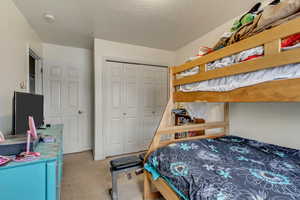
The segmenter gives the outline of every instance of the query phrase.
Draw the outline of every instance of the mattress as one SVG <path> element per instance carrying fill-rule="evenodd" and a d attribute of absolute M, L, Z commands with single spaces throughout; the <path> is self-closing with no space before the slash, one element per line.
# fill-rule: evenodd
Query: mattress
<path fill-rule="evenodd" d="M 227 136 L 215 139 L 207 139 L 188 141 L 172 144 L 157 150 L 150 155 L 144 169 L 152 173 L 154 180 L 162 176 L 170 186 L 182 199 L 199 200 L 289 200 L 293 200 L 300 199 L 300 151 L 298 150 L 273 145 L 235 136 Z"/>
<path fill-rule="evenodd" d="M 212 91 L 219 92 L 230 91 L 239 88 L 253 85 L 261 83 L 275 80 L 288 79 L 300 78 L 300 63 L 295 63 L 262 70 L 229 76 L 210 80 L 188 84 L 181 85 L 176 89 L 183 92 L 206 91 Z M 207 64 L 206 69 L 207 71 L 225 67 L 229 66 L 236 63 L 239 63 L 248 58 L 252 56 L 259 56 L 263 55 L 264 51 L 262 46 L 254 48 L 242 52 Z M 195 67 L 190 70 L 180 73 L 176 78 L 180 78 L 196 74 L 199 72 L 199 67 Z M 297 45 L 281 49 L 284 51 L 300 47 L 298 43 Z"/>

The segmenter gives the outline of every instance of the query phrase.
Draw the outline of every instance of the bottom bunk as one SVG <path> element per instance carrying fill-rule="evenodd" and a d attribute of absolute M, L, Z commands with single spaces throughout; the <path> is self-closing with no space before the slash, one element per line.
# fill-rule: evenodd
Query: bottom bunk
<path fill-rule="evenodd" d="M 213 139 L 206 139 L 187 141 L 174 143 L 159 149 L 150 154 L 145 165 L 148 176 L 161 192 L 164 197 L 168 199 L 189 199 L 193 200 L 208 199 L 254 199 L 276 199 L 280 200 L 291 199 L 300 199 L 300 151 L 298 150 L 273 145 L 235 136 L 225 136 Z M 151 173 L 151 178 L 148 173 Z M 168 184 L 168 189 L 165 188 Z"/>

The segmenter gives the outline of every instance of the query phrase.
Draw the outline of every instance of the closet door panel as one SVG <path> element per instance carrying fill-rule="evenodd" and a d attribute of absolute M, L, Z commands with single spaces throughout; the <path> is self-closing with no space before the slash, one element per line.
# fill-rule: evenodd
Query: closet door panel
<path fill-rule="evenodd" d="M 138 109 L 139 94 L 138 93 L 138 75 L 139 75 L 138 71 L 138 67 L 134 65 L 127 65 L 129 64 L 125 65 L 125 75 L 124 80 L 125 84 L 125 98 L 124 96 L 125 103 L 124 101 L 125 109 L 127 115 L 137 117 Z"/>
<path fill-rule="evenodd" d="M 144 97 L 144 106 L 145 111 L 147 111 L 153 114 L 155 106 L 156 92 L 155 84 L 156 78 L 155 68 L 147 66 L 148 67 L 145 67 L 143 72 L 144 76 L 143 79 L 143 83 L 144 89 L 143 87 Z"/>
<path fill-rule="evenodd" d="M 105 153 L 109 156 L 116 155 L 124 153 L 124 133 L 123 106 L 123 75 L 124 71 L 123 64 L 119 63 L 108 62 L 106 68 L 106 72 L 104 77 L 105 79 L 103 87 L 104 92 L 104 105 L 105 103 L 104 111 L 105 115 L 104 116 L 104 125 L 105 147 Z"/>
<path fill-rule="evenodd" d="M 166 105 L 168 98 L 167 94 L 168 87 L 167 68 L 152 67 L 146 66 L 143 69 L 144 76 L 142 82 L 144 98 L 143 100 L 142 111 L 143 112 L 142 123 L 141 143 L 143 148 L 146 149 L 149 145 L 161 119 L 162 114 Z"/>
<path fill-rule="evenodd" d="M 154 119 L 153 115 L 148 115 L 150 116 L 144 116 L 143 118 L 142 133 L 142 138 L 140 146 L 141 146 L 141 149 L 146 150 L 149 146 L 155 132 L 157 123 Z"/>
<path fill-rule="evenodd" d="M 162 117 L 162 115 L 166 106 L 168 98 L 168 81 L 167 74 L 168 76 L 167 69 L 168 68 L 157 68 L 156 71 L 157 69 L 155 84 L 155 93 L 156 91 L 155 98 L 155 107 L 154 116 L 155 128 L 157 128 Z"/>
<path fill-rule="evenodd" d="M 124 132 L 126 136 L 126 140 L 123 142 L 126 142 L 125 147 L 125 153 L 136 152 L 140 150 L 138 146 L 138 128 L 137 124 L 138 122 L 137 118 L 133 117 L 129 117 L 125 119 L 125 129 L 122 131 Z"/>
<path fill-rule="evenodd" d="M 143 96 L 142 105 L 142 121 L 141 125 L 142 127 L 142 131 L 140 137 L 140 144 L 142 149 L 147 149 L 150 143 L 155 131 L 157 122 L 155 120 L 155 101 L 157 93 L 156 92 L 156 88 L 155 84 L 156 78 L 156 69 L 155 67 L 143 66 L 142 71 L 143 69 L 142 86 L 142 98 Z"/>
<path fill-rule="evenodd" d="M 125 132 L 125 151 L 126 153 L 138 151 L 140 150 L 138 145 L 139 143 L 139 139 L 138 135 L 139 129 L 139 105 L 138 107 L 139 99 L 139 92 L 138 88 L 139 72 L 139 67 L 136 65 L 129 64 L 125 64 L 124 67 L 124 117 L 123 115 L 125 124 L 124 128 Z"/>
<path fill-rule="evenodd" d="M 111 96 L 107 98 L 112 101 L 110 101 L 111 105 L 111 116 L 114 118 L 120 118 L 122 113 L 122 95 L 121 97 L 122 89 L 122 85 L 121 80 L 112 80 L 111 85 L 112 90 L 111 92 Z"/>
<path fill-rule="evenodd" d="M 168 80 L 167 75 L 168 77 L 167 69 L 165 68 L 158 68 L 157 71 L 155 83 L 155 93 L 156 91 L 155 98 L 155 114 L 156 118 L 160 118 L 157 120 L 160 120 L 168 100 Z"/>
<path fill-rule="evenodd" d="M 124 131 L 121 126 L 122 126 L 123 122 L 122 118 L 112 118 L 110 122 L 110 128 L 109 143 L 104 144 L 107 145 L 108 149 L 108 155 L 113 156 L 111 155 L 115 155 L 122 154 L 124 151 L 124 147 L 123 142 L 122 135 L 124 132 Z"/>
<path fill-rule="evenodd" d="M 152 113 L 154 110 L 155 98 L 154 93 L 155 95 L 155 88 L 153 83 L 151 82 L 144 82 L 143 85 L 143 98 L 144 96 L 143 102 L 143 106 L 144 114 Z"/>

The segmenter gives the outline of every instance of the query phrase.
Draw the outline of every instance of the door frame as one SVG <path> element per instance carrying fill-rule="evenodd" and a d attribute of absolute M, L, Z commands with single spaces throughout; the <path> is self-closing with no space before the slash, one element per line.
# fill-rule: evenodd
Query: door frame
<path fill-rule="evenodd" d="M 35 60 L 35 68 L 38 69 L 38 72 L 41 72 L 37 74 L 37 78 L 41 80 L 41 84 L 40 91 L 36 91 L 37 94 L 43 94 L 44 89 L 43 78 L 43 70 L 42 72 L 43 66 L 43 58 L 39 55 L 36 52 L 33 48 L 32 49 L 28 43 L 26 46 L 26 62 L 25 69 L 26 77 L 25 84 L 26 92 L 30 92 L 30 85 L 29 68 L 29 56 L 32 56 Z M 37 84 L 35 85 L 37 86 Z M 35 88 L 37 89 L 37 87 Z"/>
<path fill-rule="evenodd" d="M 164 63 L 153 62 L 145 59 L 145 60 L 134 59 L 117 57 L 109 56 L 103 56 L 102 59 L 102 68 L 100 74 L 101 72 L 101 89 L 100 93 L 101 95 L 100 97 L 101 101 L 100 108 L 100 113 L 96 108 L 94 117 L 95 123 L 95 133 L 96 135 L 99 130 L 102 140 L 100 143 L 102 144 L 101 147 L 98 146 L 97 148 L 101 148 L 102 156 L 102 158 L 98 158 L 94 157 L 95 160 L 102 159 L 103 159 L 108 156 L 104 146 L 105 145 L 104 140 L 105 136 L 104 131 L 104 124 L 105 116 L 104 112 L 101 112 L 102 111 L 104 110 L 105 102 L 104 98 L 103 91 L 105 91 L 104 85 L 105 77 L 105 70 L 107 61 L 113 61 L 123 63 L 131 64 L 148 65 L 154 67 L 159 67 L 168 68 L 168 65 Z M 96 100 L 97 98 L 97 94 L 95 94 Z M 95 79 L 95 84 L 97 84 L 97 82 Z M 99 121 L 101 123 L 96 123 Z M 166 77 L 169 79 L 169 76 Z M 169 81 L 168 79 L 168 83 L 169 85 Z M 96 144 L 97 143 L 93 144 L 96 145 Z M 94 137 L 95 139 L 95 134 Z M 95 157 L 95 152 L 94 155 Z"/>

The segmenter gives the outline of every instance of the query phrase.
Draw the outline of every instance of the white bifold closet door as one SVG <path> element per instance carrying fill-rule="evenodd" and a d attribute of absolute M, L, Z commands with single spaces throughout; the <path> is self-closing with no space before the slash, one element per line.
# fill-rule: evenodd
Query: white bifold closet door
<path fill-rule="evenodd" d="M 143 71 L 141 83 L 142 90 L 141 97 L 142 108 L 141 111 L 141 129 L 142 127 L 140 140 L 140 145 L 141 149 L 147 149 L 158 126 L 168 98 L 167 93 L 168 95 L 168 88 L 167 69 L 163 68 L 153 67 L 149 67 L 145 66 L 147 67 L 143 67 Z"/>
<path fill-rule="evenodd" d="M 110 156 L 115 155 L 145 150 L 149 144 L 160 120 L 162 111 L 167 101 L 167 69 L 165 68 L 113 62 L 106 62 L 106 66 L 104 72 L 104 80 L 103 84 L 104 98 L 103 115 L 104 146 L 104 151 L 106 156 Z"/>

